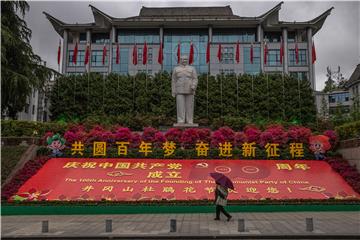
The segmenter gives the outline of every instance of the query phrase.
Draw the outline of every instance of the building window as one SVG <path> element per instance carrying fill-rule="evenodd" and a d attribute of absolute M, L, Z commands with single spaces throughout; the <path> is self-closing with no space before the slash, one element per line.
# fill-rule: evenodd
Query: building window
<path fill-rule="evenodd" d="M 298 56 L 298 64 L 296 64 L 296 60 L 295 49 L 289 49 L 289 54 L 288 52 L 289 60 L 289 66 L 302 66 L 307 65 L 307 49 L 299 49 Z"/>
<path fill-rule="evenodd" d="M 280 42 L 280 41 L 282 34 L 281 32 L 265 32 L 264 36 L 264 40 L 268 42 Z"/>
<path fill-rule="evenodd" d="M 164 70 L 168 72 L 172 71 L 174 67 L 178 65 L 177 58 L 177 54 L 178 44 L 180 41 L 181 47 L 181 55 L 189 55 L 190 49 L 190 44 L 192 41 L 194 48 L 194 61 L 192 65 L 198 73 L 207 73 L 208 69 L 208 64 L 206 64 L 206 53 L 208 38 L 208 29 L 164 29 L 164 58 L 163 62 Z"/>
<path fill-rule="evenodd" d="M 93 50 L 91 53 L 91 66 L 106 66 L 108 65 L 109 51 L 107 51 L 107 54 L 105 58 L 105 62 L 104 64 L 102 63 L 103 51 L 101 50 Z"/>
<path fill-rule="evenodd" d="M 112 71 L 117 73 L 125 75 L 128 74 L 129 56 L 129 48 L 122 45 L 119 47 L 120 52 L 119 56 L 120 54 L 119 64 L 116 64 L 116 48 L 113 49 L 113 54 L 112 67 Z M 131 49 L 132 51 L 132 48 Z"/>
<path fill-rule="evenodd" d="M 94 43 L 99 44 L 110 43 L 109 33 L 92 33 L 91 36 L 91 42 Z"/>
<path fill-rule="evenodd" d="M 147 52 L 147 64 L 152 64 L 153 62 L 153 49 L 152 47 L 148 47 Z M 142 48 L 138 48 L 138 63 L 141 64 L 142 64 L 143 58 L 143 48 L 141 47 Z"/>
<path fill-rule="evenodd" d="M 307 80 L 308 78 L 307 76 L 307 72 L 290 72 L 290 76 L 296 79 L 301 80 Z"/>
<path fill-rule="evenodd" d="M 117 32 L 117 39 L 120 44 L 133 44 L 135 43 L 142 44 L 146 41 L 148 44 L 151 43 L 160 43 L 159 29 L 152 29 L 136 30 L 118 29 Z"/>
<path fill-rule="evenodd" d="M 246 30 L 226 29 L 213 29 L 213 37 L 212 42 L 215 43 L 236 43 L 237 41 L 242 42 L 246 42 L 248 43 L 255 42 L 255 38 L 256 34 L 255 35 L 255 30 Z"/>
<path fill-rule="evenodd" d="M 251 63 L 250 56 L 250 47 L 244 47 L 244 73 L 255 75 L 253 74 L 259 74 L 260 72 L 260 47 L 253 47 L 253 63 Z"/>
<path fill-rule="evenodd" d="M 267 60 L 267 64 L 265 65 L 270 66 L 277 66 L 281 65 L 280 60 L 280 49 L 272 49 L 268 50 Z"/>
<path fill-rule="evenodd" d="M 86 33 L 80 33 L 79 38 L 79 43 L 84 44 L 85 43 L 86 45 L 87 41 Z"/>
<path fill-rule="evenodd" d="M 222 59 L 221 63 L 229 64 L 233 64 L 234 62 L 234 47 L 222 47 Z"/>
<path fill-rule="evenodd" d="M 79 50 L 78 53 L 77 57 L 77 61 L 76 65 L 74 64 L 72 60 L 73 60 L 73 52 L 74 52 L 73 50 L 69 50 L 68 65 L 70 67 L 75 67 L 84 66 L 85 55 L 84 57 L 85 51 L 83 50 Z"/>
<path fill-rule="evenodd" d="M 337 93 L 329 95 L 329 103 L 335 103 L 340 104 L 345 103 L 349 101 L 349 93 Z"/>
<path fill-rule="evenodd" d="M 29 104 L 26 104 L 24 110 L 25 113 L 29 113 Z"/>
<path fill-rule="evenodd" d="M 288 32 L 288 43 L 294 43 L 295 42 L 295 38 L 296 36 L 295 32 Z"/>

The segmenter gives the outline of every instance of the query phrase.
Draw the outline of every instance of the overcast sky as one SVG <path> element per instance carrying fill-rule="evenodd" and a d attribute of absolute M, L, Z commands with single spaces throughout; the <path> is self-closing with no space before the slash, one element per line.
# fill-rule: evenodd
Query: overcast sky
<path fill-rule="evenodd" d="M 138 15 L 141 6 L 155 7 L 176 6 L 219 6 L 230 5 L 234 14 L 242 16 L 257 16 L 267 11 L 280 2 L 265 1 L 267 2 L 224 1 L 137 1 L 132 1 L 111 2 L 97 1 L 85 1 L 77 2 L 53 1 L 29 2 L 30 6 L 30 10 L 25 17 L 27 23 L 33 33 L 31 43 L 36 54 L 40 55 L 43 60 L 46 61 L 48 66 L 57 69 L 57 48 L 60 37 L 55 31 L 50 23 L 42 13 L 44 10 L 53 16 L 67 23 L 75 23 L 92 22 L 94 21 L 92 13 L 88 5 L 91 4 L 110 15 L 114 17 L 126 17 Z M 317 61 L 315 66 L 316 74 L 316 90 L 322 90 L 326 79 L 326 67 L 329 66 L 335 70 L 339 65 L 345 78 L 349 78 L 356 66 L 360 61 L 360 28 L 359 24 L 360 20 L 360 1 L 346 2 L 329 2 L 325 1 L 317 2 L 308 1 L 304 2 L 285 1 L 280 12 L 280 20 L 289 21 L 305 21 L 310 20 L 318 16 L 331 7 L 335 8 L 325 22 L 322 29 L 314 36 L 317 55 Z"/>

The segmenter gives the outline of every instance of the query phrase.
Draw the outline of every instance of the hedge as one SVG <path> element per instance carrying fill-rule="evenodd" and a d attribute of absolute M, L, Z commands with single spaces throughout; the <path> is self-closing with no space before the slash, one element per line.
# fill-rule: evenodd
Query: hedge
<path fill-rule="evenodd" d="M 335 128 L 336 131 L 340 137 L 341 140 L 344 140 L 354 138 L 360 138 L 360 121 L 355 121 L 353 122 L 347 123 L 342 125 Z"/>
<path fill-rule="evenodd" d="M 73 120 L 81 121 L 90 116 L 110 116 L 123 118 L 128 115 L 130 125 L 135 116 L 143 116 L 141 126 L 157 126 L 148 116 L 156 117 L 161 125 L 172 125 L 175 119 L 176 113 L 175 99 L 171 95 L 171 76 L 166 72 L 148 76 L 141 74 L 130 76 L 111 74 L 105 77 L 96 73 L 78 75 L 62 76 L 56 79 L 51 95 L 51 111 L 53 120 L 62 119 L 66 121 Z M 272 74 L 268 75 L 222 75 L 214 76 L 200 75 L 195 101 L 195 116 L 199 122 L 209 126 L 218 118 L 229 117 L 228 121 L 239 123 L 244 122 L 279 121 L 290 122 L 294 121 L 303 124 L 315 122 L 316 110 L 312 90 L 308 81 L 300 81 L 289 76 Z"/>

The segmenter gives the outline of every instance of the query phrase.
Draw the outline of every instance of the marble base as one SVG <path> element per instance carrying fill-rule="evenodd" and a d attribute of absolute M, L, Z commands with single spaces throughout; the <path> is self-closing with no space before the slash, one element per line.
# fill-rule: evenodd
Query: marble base
<path fill-rule="evenodd" d="M 174 123 L 173 125 L 174 127 L 185 128 L 189 128 L 198 127 L 199 125 L 195 123 L 189 124 L 191 123 Z"/>

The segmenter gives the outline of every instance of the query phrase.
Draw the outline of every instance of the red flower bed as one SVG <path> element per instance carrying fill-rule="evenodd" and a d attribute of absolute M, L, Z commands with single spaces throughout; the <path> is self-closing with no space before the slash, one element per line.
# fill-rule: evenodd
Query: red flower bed
<path fill-rule="evenodd" d="M 45 164 L 49 158 L 50 157 L 47 157 L 41 156 L 27 162 L 22 169 L 20 169 L 10 182 L 3 187 L 2 190 L 1 196 L 3 200 L 7 200 L 16 193 L 19 188 Z M 33 193 L 29 193 L 30 195 Z"/>
<path fill-rule="evenodd" d="M 326 160 L 334 170 L 335 171 L 339 173 L 354 190 L 358 193 L 360 193 L 360 174 L 357 170 L 355 166 L 351 166 L 348 161 L 345 160 L 339 157 L 335 158 L 326 158 Z"/>

